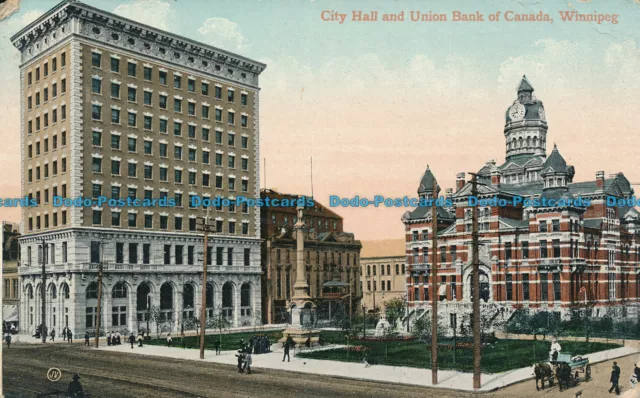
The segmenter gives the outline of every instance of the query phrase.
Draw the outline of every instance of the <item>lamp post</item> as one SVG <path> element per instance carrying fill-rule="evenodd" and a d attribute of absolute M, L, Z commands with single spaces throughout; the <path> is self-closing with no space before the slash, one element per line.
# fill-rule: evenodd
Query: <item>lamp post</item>
<path fill-rule="evenodd" d="M 149 337 L 150 331 L 149 333 L 150 314 L 151 301 L 151 297 L 150 293 L 148 294 L 147 295 L 147 320 L 146 324 L 147 334 L 148 341 L 150 341 L 150 335 Z"/>

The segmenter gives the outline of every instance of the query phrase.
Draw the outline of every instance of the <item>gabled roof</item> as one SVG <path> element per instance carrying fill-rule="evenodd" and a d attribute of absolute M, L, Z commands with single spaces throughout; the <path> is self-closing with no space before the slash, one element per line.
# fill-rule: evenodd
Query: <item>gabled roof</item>
<path fill-rule="evenodd" d="M 477 184 L 478 194 L 480 195 L 493 194 L 497 194 L 501 191 L 494 186 L 480 183 Z M 453 196 L 454 198 L 467 196 L 472 194 L 472 183 L 467 183 L 463 188 L 456 192 Z"/>
<path fill-rule="evenodd" d="M 530 83 L 528 81 L 526 77 L 526 75 L 523 75 L 522 79 L 518 87 L 517 92 L 525 91 L 532 92 L 534 91 L 534 89 Z"/>
<path fill-rule="evenodd" d="M 407 219 L 412 220 L 422 219 L 430 217 L 431 213 L 431 207 L 418 207 L 413 210 L 407 213 Z M 439 220 L 453 220 L 455 219 L 454 215 L 450 214 L 447 210 L 439 206 L 436 206 L 437 216 Z"/>
<path fill-rule="evenodd" d="M 567 164 L 565 160 L 559 152 L 556 145 L 554 143 L 554 148 L 549 156 L 546 160 L 543 166 L 543 172 L 545 173 L 550 172 L 563 173 L 567 172 Z"/>

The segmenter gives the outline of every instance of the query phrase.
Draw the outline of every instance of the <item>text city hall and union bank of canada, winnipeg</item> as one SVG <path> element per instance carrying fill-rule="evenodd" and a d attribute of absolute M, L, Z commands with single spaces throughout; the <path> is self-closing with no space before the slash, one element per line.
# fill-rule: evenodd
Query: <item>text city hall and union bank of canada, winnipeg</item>
<path fill-rule="evenodd" d="M 520 13 L 510 10 L 504 11 L 497 11 L 492 13 L 452 11 L 447 13 L 412 11 L 402 11 L 395 13 L 379 13 L 379 11 L 371 11 L 355 10 L 345 13 L 333 10 L 323 10 L 320 16 L 322 21 L 329 22 L 336 22 L 340 24 L 347 22 L 402 22 L 406 21 L 413 22 L 483 22 L 487 21 L 494 22 L 504 21 L 509 22 L 538 22 L 553 23 L 554 19 L 551 14 L 540 11 L 533 13 Z M 599 24 L 605 23 L 618 24 L 619 14 L 594 13 L 580 13 L 574 10 L 560 10 L 558 14 L 561 22 L 589 22 Z"/>

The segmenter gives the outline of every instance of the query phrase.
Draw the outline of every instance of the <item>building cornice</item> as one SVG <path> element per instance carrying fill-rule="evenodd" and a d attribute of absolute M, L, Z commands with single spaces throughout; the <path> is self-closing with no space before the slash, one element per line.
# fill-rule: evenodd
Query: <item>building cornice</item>
<path fill-rule="evenodd" d="M 89 39 L 101 42 L 126 50 L 137 52 L 151 56 L 161 61 L 176 64 L 198 71 L 257 87 L 259 74 L 266 68 L 265 64 L 233 53 L 145 25 L 90 6 L 74 0 L 67 0 L 57 5 L 48 12 L 10 38 L 13 45 L 21 51 L 23 64 L 28 62 L 65 37 L 73 34 Z"/>

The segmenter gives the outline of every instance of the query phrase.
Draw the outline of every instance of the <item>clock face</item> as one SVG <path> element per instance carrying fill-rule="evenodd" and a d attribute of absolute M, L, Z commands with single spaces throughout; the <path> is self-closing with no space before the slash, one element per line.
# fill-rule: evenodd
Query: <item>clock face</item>
<path fill-rule="evenodd" d="M 518 121 L 523 119 L 525 114 L 525 106 L 519 103 L 515 103 L 510 109 L 509 112 L 509 116 L 512 121 Z"/>
<path fill-rule="evenodd" d="M 539 117 L 539 119 L 545 121 L 546 119 L 545 112 L 543 108 L 541 106 L 538 111 Z"/>

